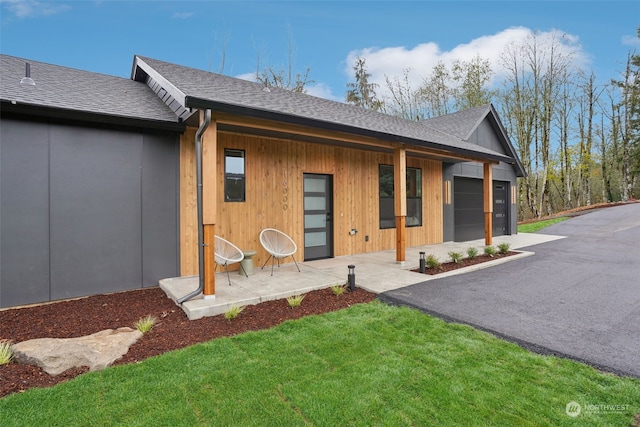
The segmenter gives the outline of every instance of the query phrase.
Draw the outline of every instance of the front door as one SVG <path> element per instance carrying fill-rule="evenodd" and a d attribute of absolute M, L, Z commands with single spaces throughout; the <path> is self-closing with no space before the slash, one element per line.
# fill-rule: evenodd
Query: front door
<path fill-rule="evenodd" d="M 304 174 L 304 259 L 309 260 L 333 257 L 333 222 L 332 218 L 333 214 L 332 207 L 333 202 L 332 197 L 333 192 L 331 175 L 309 174 Z"/>
<path fill-rule="evenodd" d="M 493 236 L 510 235 L 509 226 L 509 214 L 508 209 L 509 207 L 508 194 L 509 182 L 495 181 L 493 183 L 493 195 L 494 199 L 493 204 Z"/>

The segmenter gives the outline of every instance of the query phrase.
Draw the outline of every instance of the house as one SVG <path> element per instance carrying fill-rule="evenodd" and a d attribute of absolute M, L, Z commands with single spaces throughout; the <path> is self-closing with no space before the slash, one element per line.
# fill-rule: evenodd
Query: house
<path fill-rule="evenodd" d="M 0 54 L 0 307 L 158 285 L 158 279 L 203 273 L 205 295 L 215 294 L 212 236 L 219 235 L 246 250 L 257 249 L 256 264 L 262 264 L 268 256 L 257 241 L 260 230 L 270 227 L 284 231 L 298 243 L 297 259 L 307 260 L 394 249 L 397 262 L 404 262 L 406 247 L 483 237 L 489 244 L 493 235 L 516 233 L 515 182 L 524 171 L 492 105 L 417 123 L 348 105 L 135 55 L 130 79 L 102 75 Z M 201 166 L 202 186 L 198 187 L 197 164 Z M 28 70 L 35 86 L 23 81 Z"/>

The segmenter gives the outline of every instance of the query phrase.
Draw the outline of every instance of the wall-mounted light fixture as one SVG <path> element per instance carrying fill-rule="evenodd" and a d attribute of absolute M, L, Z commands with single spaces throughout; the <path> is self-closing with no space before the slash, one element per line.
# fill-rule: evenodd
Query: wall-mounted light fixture
<path fill-rule="evenodd" d="M 451 204 L 451 181 L 447 179 L 444 183 L 444 204 L 449 205 Z"/>
<path fill-rule="evenodd" d="M 27 62 L 25 65 L 25 77 L 24 77 L 20 80 L 20 84 L 34 86 L 36 85 L 35 81 L 31 78 L 30 67 L 30 63 Z"/>
<path fill-rule="evenodd" d="M 516 186 L 511 186 L 511 204 L 517 204 L 517 195 Z"/>

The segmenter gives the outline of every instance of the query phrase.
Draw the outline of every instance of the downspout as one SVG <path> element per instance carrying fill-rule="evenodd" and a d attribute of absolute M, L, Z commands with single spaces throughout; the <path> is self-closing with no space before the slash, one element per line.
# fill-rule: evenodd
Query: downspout
<path fill-rule="evenodd" d="M 204 121 L 200 126 L 196 133 L 195 142 L 196 166 L 197 192 L 197 210 L 198 232 L 198 251 L 199 285 L 197 289 L 191 293 L 177 300 L 177 304 L 181 304 L 186 301 L 200 294 L 204 288 L 204 243 L 203 220 L 203 193 L 202 189 L 203 185 L 202 172 L 202 136 L 208 127 L 211 121 L 211 110 L 206 109 Z"/>

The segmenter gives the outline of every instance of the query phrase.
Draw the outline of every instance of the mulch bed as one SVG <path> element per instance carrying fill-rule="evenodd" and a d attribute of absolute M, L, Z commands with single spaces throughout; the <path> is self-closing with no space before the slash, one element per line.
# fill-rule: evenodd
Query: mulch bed
<path fill-rule="evenodd" d="M 476 256 L 474 259 L 464 258 L 457 263 L 451 262 L 442 263 L 439 268 L 426 268 L 425 273 L 423 274 L 435 275 L 454 270 L 495 260 L 519 254 L 520 252 L 510 251 L 504 254 L 497 253 L 492 256 L 486 255 L 485 254 Z M 419 269 L 410 270 L 419 273 Z"/>
<path fill-rule="evenodd" d="M 136 321 L 149 315 L 157 317 L 160 322 L 140 340 L 130 348 L 128 353 L 114 364 L 134 363 L 162 353 L 221 337 L 236 335 L 243 332 L 270 328 L 287 320 L 339 310 L 356 304 L 369 302 L 375 299 L 375 294 L 359 288 L 336 297 L 330 288 L 307 293 L 300 307 L 291 308 L 285 299 L 270 301 L 246 307 L 236 319 L 228 320 L 221 315 L 190 321 L 182 310 L 157 287 L 145 289 L 93 296 L 84 298 L 0 311 L 0 340 L 10 340 L 15 343 L 36 338 L 70 338 L 92 334 L 105 329 L 115 329 L 126 326 L 132 327 Z M 13 362 L 0 366 L 0 397 L 36 387 L 48 387 L 68 380 L 88 371 L 88 368 L 76 368 L 68 370 L 57 376 L 51 376 L 37 367 Z"/>

